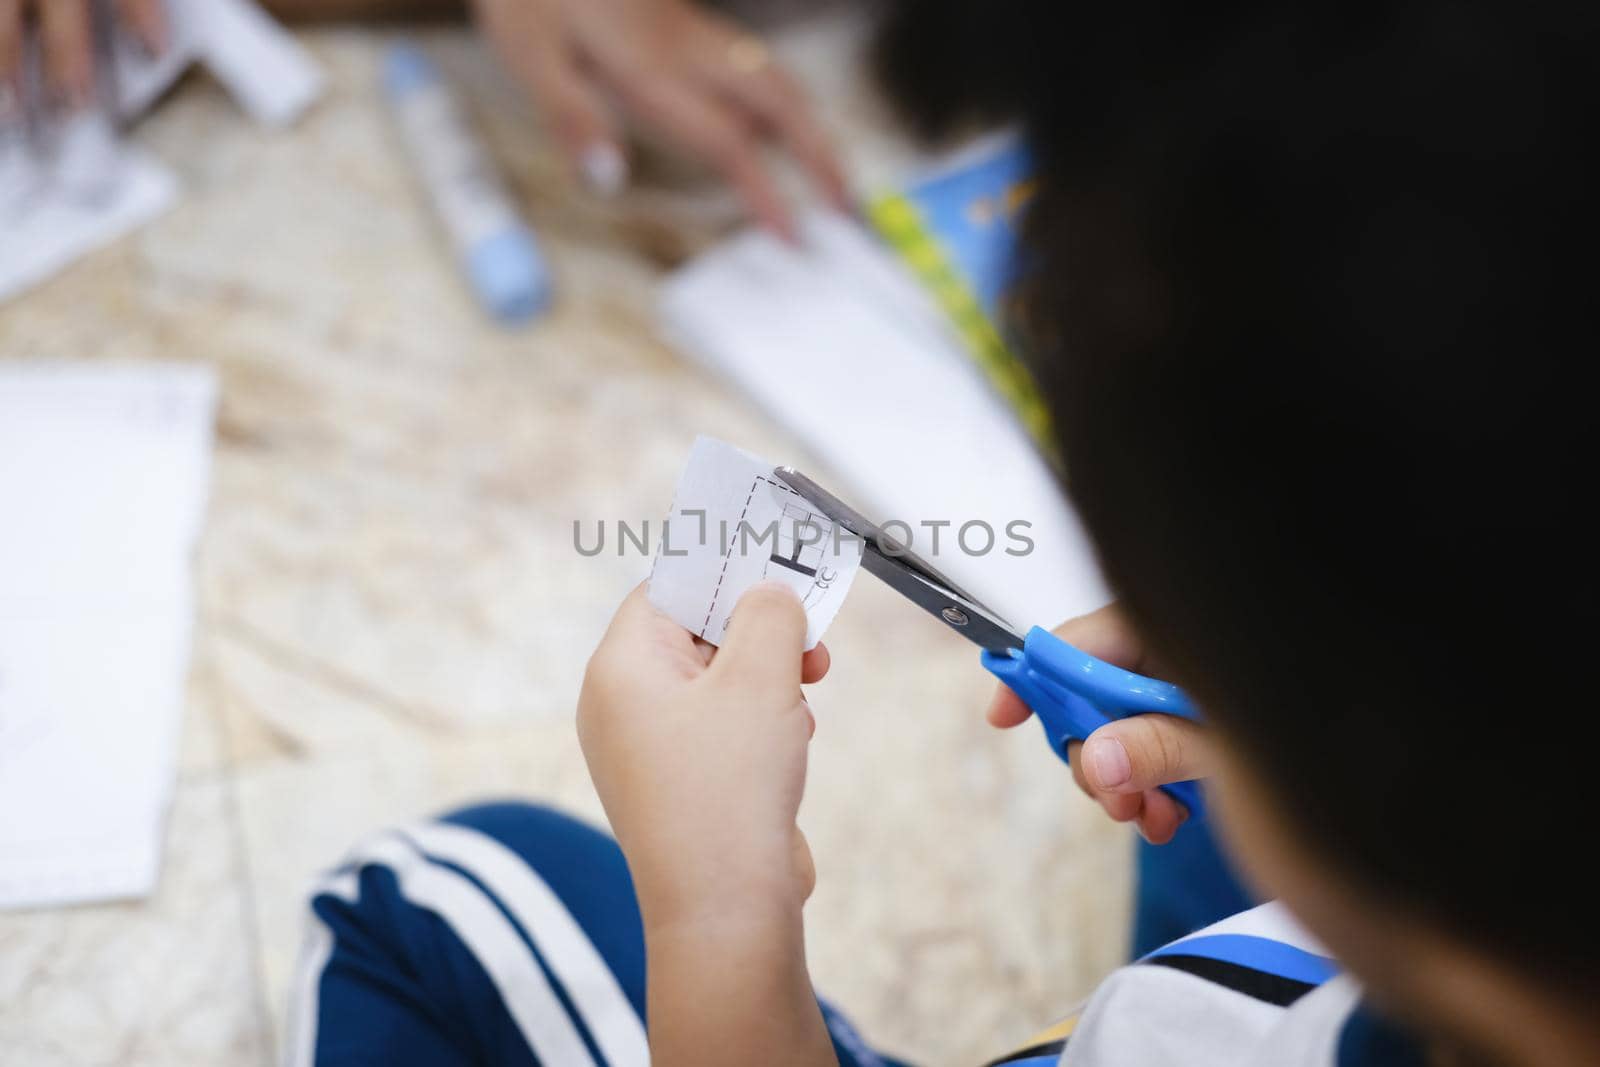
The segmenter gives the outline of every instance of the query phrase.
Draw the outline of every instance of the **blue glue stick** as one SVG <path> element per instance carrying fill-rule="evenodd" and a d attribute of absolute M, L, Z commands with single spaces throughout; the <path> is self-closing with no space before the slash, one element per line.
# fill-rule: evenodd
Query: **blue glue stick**
<path fill-rule="evenodd" d="M 532 232 L 518 214 L 502 181 L 434 64 L 413 44 L 394 45 L 385 58 L 384 87 L 395 111 L 402 140 L 419 173 L 426 192 L 454 246 L 468 280 L 481 303 L 502 323 L 524 323 L 544 311 L 551 299 L 550 275 Z"/>

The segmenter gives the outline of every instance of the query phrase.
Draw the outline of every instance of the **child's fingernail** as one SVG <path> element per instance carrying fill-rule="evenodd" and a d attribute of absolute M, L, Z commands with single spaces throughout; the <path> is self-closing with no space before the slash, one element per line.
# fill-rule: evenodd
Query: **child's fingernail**
<path fill-rule="evenodd" d="M 1131 780 L 1132 772 L 1130 759 L 1122 743 L 1114 738 L 1093 738 L 1085 742 L 1082 752 L 1086 771 L 1092 783 L 1103 789 L 1113 789 L 1123 786 Z"/>
<path fill-rule="evenodd" d="M 611 142 L 601 141 L 588 146 L 581 158 L 581 169 L 585 183 L 592 192 L 605 197 L 615 196 L 625 188 L 629 178 L 627 161 L 618 147 Z"/>

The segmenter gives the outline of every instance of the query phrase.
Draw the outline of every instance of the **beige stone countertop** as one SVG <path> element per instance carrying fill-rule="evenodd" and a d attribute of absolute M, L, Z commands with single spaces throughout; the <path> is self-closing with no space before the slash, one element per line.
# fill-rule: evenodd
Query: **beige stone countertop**
<path fill-rule="evenodd" d="M 304 37 L 331 77 L 328 96 L 294 129 L 268 133 L 245 122 L 215 84 L 193 76 L 136 130 L 136 138 L 180 172 L 187 190 L 175 211 L 0 310 L 0 358 L 176 359 L 211 364 L 223 383 L 211 501 L 199 558 L 198 622 L 177 787 L 158 892 L 139 903 L 0 914 L 0 1063 L 10 1066 L 276 1063 L 286 990 L 302 928 L 304 894 L 316 874 L 365 832 L 476 799 L 528 796 L 600 819 L 573 733 L 573 708 L 584 662 L 615 606 L 649 561 L 575 553 L 573 520 L 663 515 L 690 441 L 703 431 L 829 476 L 805 448 L 655 336 L 653 303 L 666 268 L 715 237 L 719 204 L 650 171 L 620 200 L 600 203 L 569 186 L 525 105 L 463 28 L 423 34 L 468 98 L 542 240 L 560 289 L 555 311 L 527 331 L 500 332 L 472 305 L 420 201 L 375 87 L 383 32 L 330 28 Z M 1131 841 L 1080 797 L 1031 727 L 1002 736 L 981 721 L 992 684 L 968 646 L 863 580 L 828 636 L 835 667 L 810 696 L 819 722 L 802 819 L 820 875 L 806 921 L 813 979 L 878 1048 L 931 1065 L 974 1065 L 1064 1014 L 1124 952 Z M 873 112 L 837 88 L 854 33 L 839 30 L 784 41 L 843 143 L 868 143 Z"/>

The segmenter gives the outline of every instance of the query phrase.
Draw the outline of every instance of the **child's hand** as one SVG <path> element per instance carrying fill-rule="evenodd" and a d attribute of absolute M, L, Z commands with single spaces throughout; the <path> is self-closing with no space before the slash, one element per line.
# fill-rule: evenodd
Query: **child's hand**
<path fill-rule="evenodd" d="M 815 725 L 800 686 L 823 677 L 829 662 L 824 646 L 803 653 L 806 619 L 798 597 L 781 584 L 761 583 L 747 591 L 736 606 L 725 644 L 716 650 L 656 611 L 641 585 L 624 602 L 589 664 L 578 707 L 578 731 L 590 772 L 634 877 L 647 926 L 705 919 L 715 924 L 786 912 L 796 915 L 815 883 L 809 852 L 795 822 L 805 780 L 807 747 Z"/>
<path fill-rule="evenodd" d="M 1211 742 L 1205 727 L 1189 720 L 1162 714 L 1142 714 L 1109 723 L 1094 732 L 1084 743 L 1069 746 L 1073 775 L 1080 787 L 1119 822 L 1135 821 L 1141 834 L 1155 845 L 1167 843 L 1189 815 L 1182 805 L 1158 789 L 1160 785 L 1207 776 L 1213 768 Z M 1115 604 L 1066 622 L 1052 632 L 1087 653 L 1129 670 L 1152 673 L 1144 661 L 1144 649 Z M 1000 729 L 1015 726 L 1031 718 L 1031 710 L 1009 689 L 1002 685 L 988 710 L 987 719 Z"/>

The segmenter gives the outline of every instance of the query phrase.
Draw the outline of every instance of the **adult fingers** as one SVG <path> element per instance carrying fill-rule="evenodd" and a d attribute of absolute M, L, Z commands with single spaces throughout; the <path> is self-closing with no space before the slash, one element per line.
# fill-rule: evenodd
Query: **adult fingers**
<path fill-rule="evenodd" d="M 831 142 L 816 121 L 806 96 L 792 78 L 773 60 L 765 44 L 759 38 L 718 21 L 708 24 L 695 49 L 696 70 L 713 86 L 753 116 L 787 148 L 826 197 L 839 209 L 849 209 L 850 198 L 845 177 Z"/>
<path fill-rule="evenodd" d="M 152 53 L 159 53 L 165 49 L 167 33 L 166 13 L 161 0 L 116 0 L 116 9 L 123 24 L 130 28 L 141 43 Z"/>
<path fill-rule="evenodd" d="M 598 89 L 570 59 L 551 50 L 548 62 L 526 61 L 515 68 L 520 71 L 569 165 L 591 191 L 607 196 L 621 192 L 628 183 L 628 166 L 615 126 Z"/>
<path fill-rule="evenodd" d="M 758 140 L 741 115 L 722 100 L 672 73 L 654 69 L 647 71 L 613 72 L 626 104 L 645 124 L 659 130 L 693 155 L 708 162 L 735 188 L 753 217 L 788 241 L 797 240 L 792 216 L 760 158 Z"/>
<path fill-rule="evenodd" d="M 21 99 L 13 99 L 18 91 L 22 52 L 22 26 L 23 20 L 21 0 L 0 0 L 0 84 L 0 96 L 10 95 L 5 102 L 12 108 L 21 108 Z M 0 109 L 0 117 L 5 117 L 5 109 Z"/>
<path fill-rule="evenodd" d="M 798 695 L 802 676 L 801 664 L 807 622 L 804 610 L 794 590 L 780 582 L 763 580 L 746 590 L 736 605 L 723 642 L 709 669 L 710 673 L 757 692 L 774 687 L 782 687 Z"/>
<path fill-rule="evenodd" d="M 53 91 L 73 107 L 82 107 L 91 101 L 94 83 L 93 58 L 90 12 L 87 0 L 46 0 L 40 7 L 40 34 L 48 83 Z"/>
<path fill-rule="evenodd" d="M 555 16 L 541 4 L 481 4 L 482 15 L 497 49 L 508 69 L 527 89 L 570 166 L 592 190 L 608 195 L 620 191 L 627 183 L 627 165 L 616 126 L 599 89 L 578 62 Z"/>

